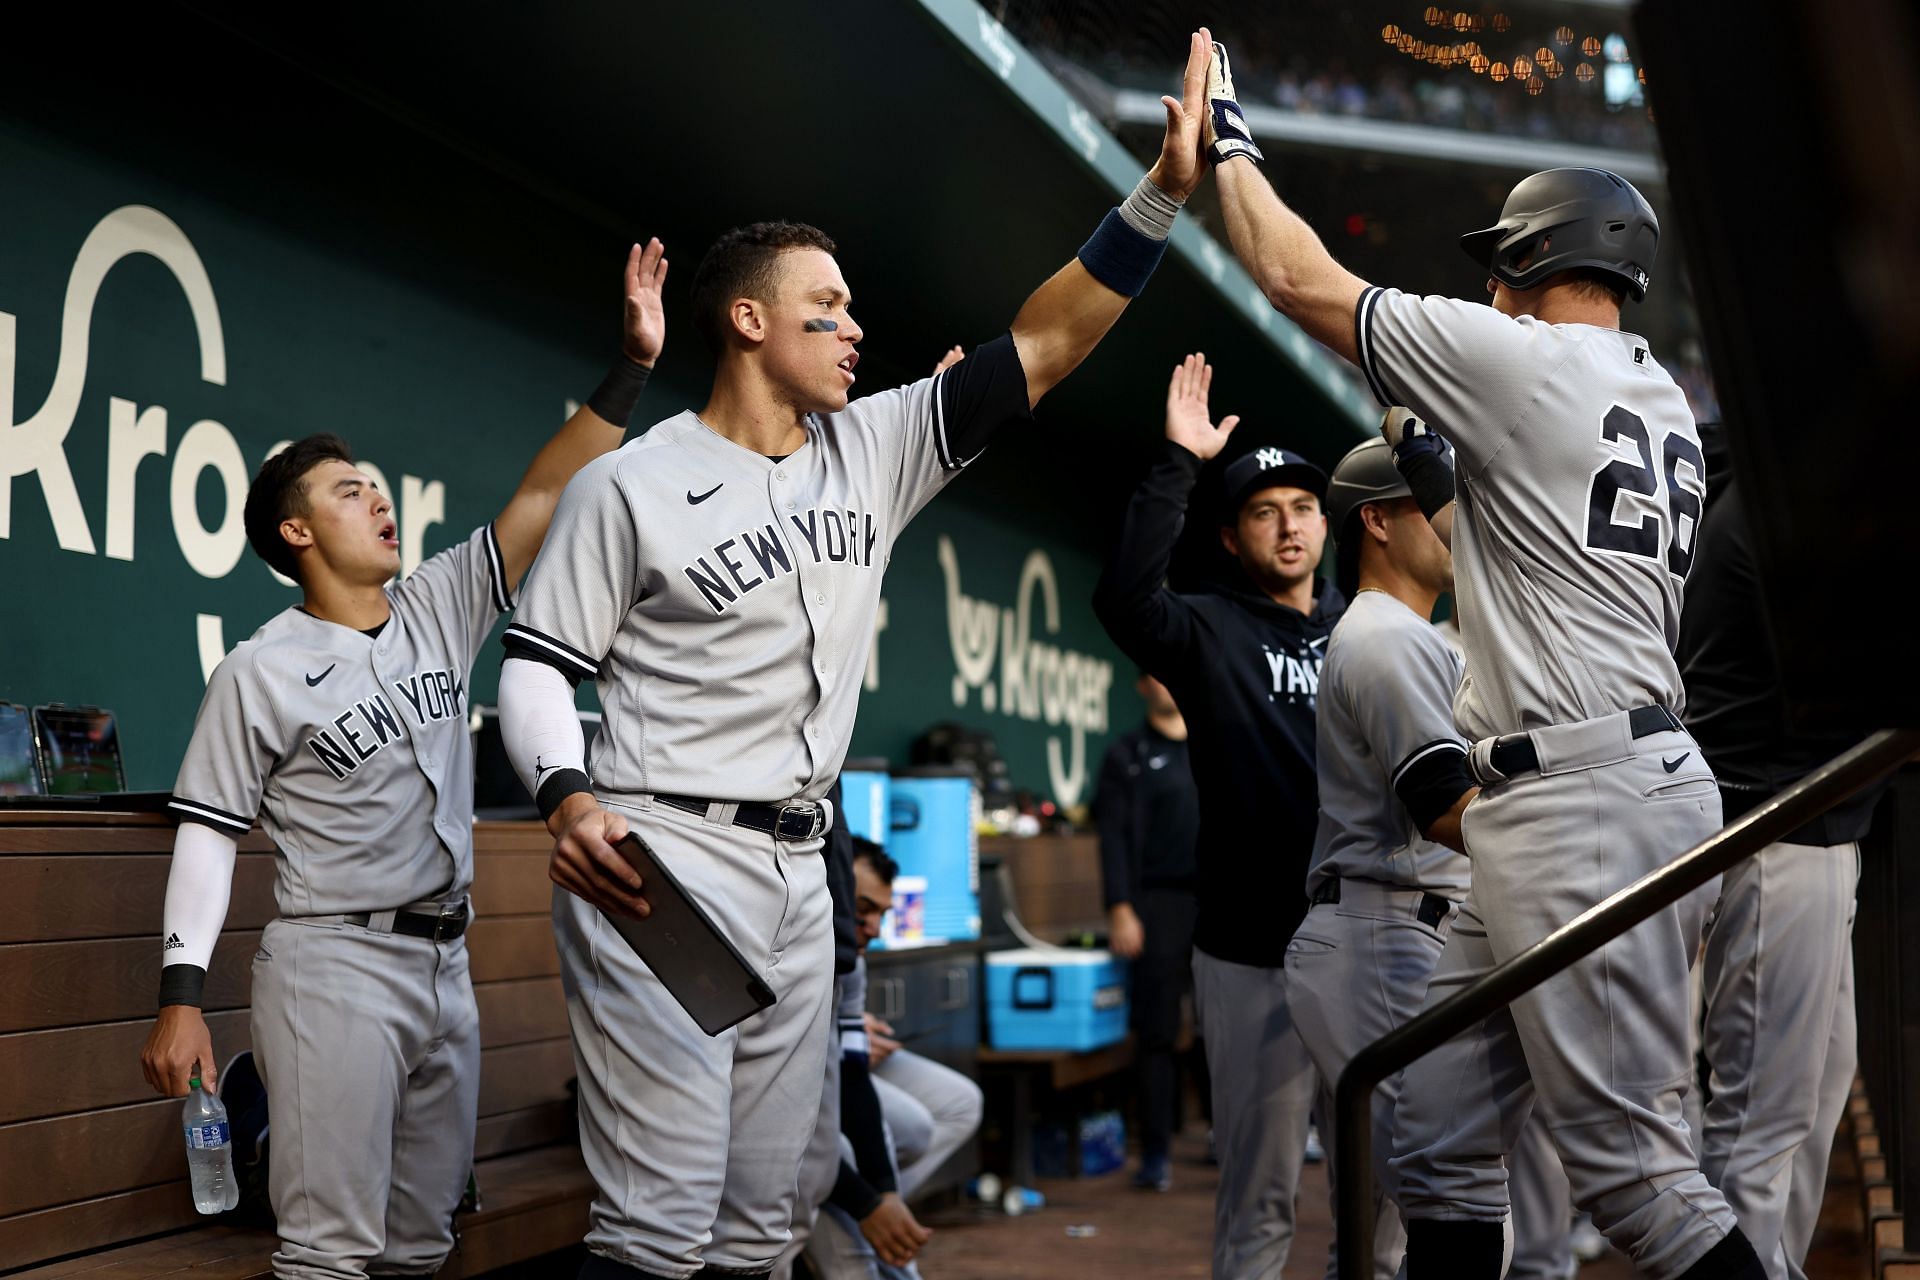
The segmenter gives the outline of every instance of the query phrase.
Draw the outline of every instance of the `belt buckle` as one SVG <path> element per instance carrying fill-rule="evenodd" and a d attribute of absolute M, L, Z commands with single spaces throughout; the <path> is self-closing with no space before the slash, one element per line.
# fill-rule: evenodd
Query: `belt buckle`
<path fill-rule="evenodd" d="M 432 940 L 436 942 L 459 936 L 463 931 L 467 913 L 467 903 L 463 900 L 457 904 L 449 903 L 443 905 L 436 919 Z"/>
<path fill-rule="evenodd" d="M 776 838 L 792 842 L 810 840 L 822 835 L 826 827 L 824 806 L 811 802 L 788 802 L 781 805 L 776 815 L 775 830 Z M 807 819 L 807 830 L 798 833 L 790 832 L 787 821 L 790 814 L 803 814 Z"/>

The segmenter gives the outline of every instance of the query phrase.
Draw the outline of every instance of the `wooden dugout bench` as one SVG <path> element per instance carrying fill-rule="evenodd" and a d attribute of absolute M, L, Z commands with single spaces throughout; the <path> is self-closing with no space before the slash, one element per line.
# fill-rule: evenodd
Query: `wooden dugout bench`
<path fill-rule="evenodd" d="M 0 1272 L 42 1277 L 193 1275 L 218 1280 L 269 1275 L 274 1236 L 203 1218 L 192 1206 L 180 1127 L 180 1100 L 157 1099 L 140 1074 L 139 1053 L 151 1024 L 161 956 L 158 938 L 173 824 L 154 814 L 0 812 L 0 1081 Z M 482 1031 L 483 1055 L 476 1156 L 482 1210 L 461 1216 L 459 1249 L 440 1275 L 460 1278 L 570 1246 L 583 1238 L 592 1186 L 578 1152 L 569 1084 L 574 1070 L 550 921 L 549 839 L 538 823 L 479 823 L 476 828 L 475 921 L 467 934 Z M 210 965 L 205 1009 L 221 1064 L 250 1044 L 247 1006 L 251 963 L 262 927 L 274 917 L 272 846 L 258 830 L 242 841 L 229 916 Z"/>

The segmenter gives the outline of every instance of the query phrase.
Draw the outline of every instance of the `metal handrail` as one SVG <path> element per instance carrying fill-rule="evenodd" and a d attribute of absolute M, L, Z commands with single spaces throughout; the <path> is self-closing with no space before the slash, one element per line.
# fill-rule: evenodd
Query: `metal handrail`
<path fill-rule="evenodd" d="M 1920 729 L 1881 730 L 1660 869 L 1608 897 L 1556 931 L 1355 1054 L 1341 1075 L 1334 1094 L 1339 1280 L 1371 1280 L 1373 1273 L 1373 1200 L 1371 1190 L 1371 1105 L 1374 1088 L 1382 1081 L 1692 891 L 1893 772 L 1920 751 Z"/>

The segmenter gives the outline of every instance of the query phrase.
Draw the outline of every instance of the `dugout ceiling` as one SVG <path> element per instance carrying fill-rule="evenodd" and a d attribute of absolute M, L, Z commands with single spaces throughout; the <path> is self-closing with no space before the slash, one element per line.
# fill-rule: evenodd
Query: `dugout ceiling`
<path fill-rule="evenodd" d="M 833 4 L 571 2 L 333 6 L 317 24 L 311 10 L 197 3 L 193 10 L 269 53 L 576 210 L 615 237 L 661 233 L 677 268 L 669 287 L 674 360 L 704 358 L 680 310 L 701 247 L 726 226 L 773 216 L 813 221 L 835 235 L 865 330 L 863 375 L 870 389 L 917 376 L 951 343 L 976 344 L 1004 327 L 1028 291 L 1070 257 L 1139 166 L 1091 121 L 971 0 L 855 0 Z M 1053 476 L 1052 495 L 1099 543 L 1158 434 L 1165 374 L 1185 351 L 1204 348 L 1219 366 L 1215 403 L 1246 418 L 1236 447 L 1283 440 L 1329 465 L 1358 438 L 1370 409 L 1328 356 L 1267 309 L 1229 256 L 1188 224 L 1162 272 L 1093 358 L 1042 407 L 1043 440 L 990 454 L 993 475 Z"/>

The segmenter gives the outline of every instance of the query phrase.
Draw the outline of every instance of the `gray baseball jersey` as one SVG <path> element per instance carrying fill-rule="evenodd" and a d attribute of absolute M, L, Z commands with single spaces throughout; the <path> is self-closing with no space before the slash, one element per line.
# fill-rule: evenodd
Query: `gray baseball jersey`
<path fill-rule="evenodd" d="M 1706 482 L 1699 437 L 1683 393 L 1636 335 L 1604 328 L 1507 317 L 1488 306 L 1373 287 L 1363 293 L 1356 316 L 1360 363 L 1380 403 L 1410 407 L 1455 444 L 1459 512 L 1452 549 L 1468 668 L 1455 706 L 1458 727 L 1472 739 L 1586 719 L 1658 702 L 1680 713 L 1685 695 L 1673 652 Z"/>
<path fill-rule="evenodd" d="M 512 606 L 500 552 L 491 523 L 388 588 L 392 617 L 375 637 L 289 607 L 228 654 L 211 677 L 169 804 L 175 815 L 238 836 L 250 830 L 256 815 L 279 850 L 276 902 L 285 917 L 381 911 L 460 894 L 472 880 L 472 750 L 467 718 L 467 681 L 472 662 L 498 616 Z"/>
<path fill-rule="evenodd" d="M 807 419 L 805 444 L 782 460 L 761 456 L 712 431 L 690 410 L 657 424 L 642 437 L 584 467 L 567 488 L 504 641 L 512 654 L 553 664 L 572 679 L 595 678 L 604 716 L 589 765 L 596 792 L 615 798 L 661 793 L 768 802 L 824 796 L 841 768 L 857 707 L 886 563 L 906 523 L 977 454 L 995 424 L 1028 413 L 1024 380 L 1011 340 L 1003 335 L 945 373 L 853 402 L 842 412 Z"/>
<path fill-rule="evenodd" d="M 1424 837 L 1395 790 L 1403 778 L 1438 756 L 1468 750 L 1454 728 L 1452 704 L 1464 670 L 1460 656 L 1431 623 L 1385 592 L 1366 589 L 1356 594 L 1331 636 L 1321 674 L 1316 728 L 1320 815 L 1307 883 L 1310 894 L 1321 881 L 1335 876 L 1362 878 L 1460 897 L 1470 885 L 1467 858 Z"/>

